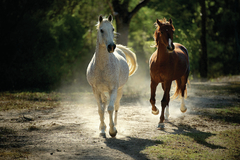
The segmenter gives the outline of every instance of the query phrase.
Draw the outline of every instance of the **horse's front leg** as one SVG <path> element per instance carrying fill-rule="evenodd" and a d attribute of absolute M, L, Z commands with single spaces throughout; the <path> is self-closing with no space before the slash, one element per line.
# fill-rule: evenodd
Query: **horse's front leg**
<path fill-rule="evenodd" d="M 95 97 L 97 101 L 98 108 L 98 112 L 100 117 L 100 124 L 99 128 L 100 132 L 100 136 L 105 137 L 106 137 L 105 130 L 106 132 L 106 125 L 104 121 L 104 115 L 106 103 L 106 98 L 103 94 L 101 97 L 101 93 L 97 92 L 93 87 L 93 92 Z"/>
<path fill-rule="evenodd" d="M 117 98 L 115 102 L 115 111 L 114 124 L 116 127 L 117 123 L 117 116 L 120 105 L 120 101 L 122 97 L 122 89 L 124 88 L 119 88 L 117 92 Z"/>
<path fill-rule="evenodd" d="M 108 109 L 110 126 L 109 133 L 111 137 L 115 137 L 117 133 L 117 131 L 114 125 L 113 118 L 114 104 L 116 100 L 117 96 L 117 88 L 114 88 L 110 93 L 110 99 Z"/>
<path fill-rule="evenodd" d="M 165 82 L 162 84 L 163 90 L 164 88 L 164 93 L 161 103 L 162 109 L 160 117 L 160 121 L 158 127 L 158 129 L 164 129 L 164 122 L 163 124 L 164 120 L 164 114 L 166 106 L 170 105 L 169 104 L 170 98 L 170 94 L 169 94 L 171 86 L 172 81 L 167 81 L 169 82 Z"/>
<path fill-rule="evenodd" d="M 157 115 L 159 114 L 159 110 L 158 109 L 155 105 L 156 101 L 155 97 L 156 95 L 156 90 L 158 83 L 157 83 L 152 80 L 151 81 L 150 87 L 151 89 L 151 93 L 150 102 L 152 106 L 152 114 Z"/>
<path fill-rule="evenodd" d="M 168 122 L 169 114 L 169 104 L 165 106 L 167 107 L 165 108 L 166 110 L 165 111 L 164 118 L 165 122 Z M 162 87 L 163 91 L 165 90 L 164 87 L 164 83 L 162 83 Z"/>

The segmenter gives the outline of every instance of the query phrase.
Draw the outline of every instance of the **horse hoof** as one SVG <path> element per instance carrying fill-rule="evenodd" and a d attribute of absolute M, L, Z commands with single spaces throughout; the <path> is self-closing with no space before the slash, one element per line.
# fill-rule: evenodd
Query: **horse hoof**
<path fill-rule="evenodd" d="M 163 120 L 166 122 L 169 122 L 169 120 L 167 119 Z"/>
<path fill-rule="evenodd" d="M 181 112 L 184 113 L 187 111 L 187 107 L 185 110 L 182 110 L 180 109 Z"/>
<path fill-rule="evenodd" d="M 100 132 L 99 137 L 106 138 L 106 134 L 105 133 L 101 133 Z"/>
<path fill-rule="evenodd" d="M 164 123 L 159 123 L 157 129 L 160 130 L 164 130 Z"/>
<path fill-rule="evenodd" d="M 109 132 L 110 135 L 113 139 L 116 135 L 117 133 L 117 129 L 116 132 L 112 133 Z"/>
<path fill-rule="evenodd" d="M 155 111 L 152 110 L 152 114 L 154 115 L 158 115 L 159 114 L 159 110 L 158 109 Z"/>

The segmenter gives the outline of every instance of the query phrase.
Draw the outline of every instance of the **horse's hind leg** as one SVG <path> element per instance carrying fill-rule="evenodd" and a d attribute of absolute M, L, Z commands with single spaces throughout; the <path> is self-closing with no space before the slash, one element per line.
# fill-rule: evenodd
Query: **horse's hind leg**
<path fill-rule="evenodd" d="M 98 92 L 93 89 L 93 92 L 97 101 L 98 108 L 98 112 L 100 117 L 100 124 L 99 128 L 100 132 L 100 136 L 105 137 L 106 137 L 105 130 L 106 132 L 106 125 L 104 121 L 104 115 L 106 103 L 106 99 L 105 95 L 100 95 L 102 94 Z"/>
<path fill-rule="evenodd" d="M 165 122 L 168 122 L 169 116 L 170 115 L 169 112 L 169 105 L 167 105 L 165 109 L 166 109 L 165 112 L 164 116 L 165 118 Z"/>
<path fill-rule="evenodd" d="M 180 80 L 181 82 L 181 86 L 180 84 L 181 90 L 181 100 L 182 100 L 180 109 L 182 113 L 185 113 L 187 110 L 187 106 L 186 108 L 184 98 L 186 93 L 184 92 L 188 91 L 186 89 L 186 85 L 188 78 L 188 74 L 187 74 L 183 76 L 182 76 Z"/>
<path fill-rule="evenodd" d="M 115 137 L 117 133 L 117 131 L 114 125 L 113 118 L 114 105 L 117 97 L 117 88 L 116 88 L 112 90 L 110 94 L 110 99 L 108 109 L 110 126 L 109 133 L 111 137 Z"/>
<path fill-rule="evenodd" d="M 117 116 L 120 105 L 120 101 L 122 97 L 122 88 L 119 88 L 117 92 L 117 98 L 115 104 L 115 112 L 114 123 L 116 127 L 117 124 Z"/>

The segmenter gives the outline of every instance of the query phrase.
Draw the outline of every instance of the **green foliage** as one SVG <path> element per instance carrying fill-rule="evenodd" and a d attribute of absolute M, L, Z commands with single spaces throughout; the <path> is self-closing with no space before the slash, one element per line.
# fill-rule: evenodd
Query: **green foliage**
<path fill-rule="evenodd" d="M 0 62 L 0 75 L 1 73 L 0 89 L 45 88 L 57 87 L 61 84 L 80 83 L 86 83 L 85 73 L 87 65 L 93 55 L 96 43 L 96 30 L 95 25 L 100 14 L 106 16 L 111 13 L 109 5 L 112 1 L 84 0 L 44 0 L 40 1 L 12 0 L 0 1 L 0 8 L 3 13 L 1 20 L 1 41 L 0 45 L 2 52 Z M 181 43 L 188 49 L 190 62 L 191 73 L 197 75 L 199 67 L 199 60 L 201 49 L 200 37 L 201 35 L 201 19 L 200 6 L 198 2 L 181 0 L 180 1 L 166 0 L 161 1 L 155 0 L 151 0 L 148 5 L 140 9 L 136 15 L 131 19 L 129 35 L 129 46 L 136 52 L 140 66 L 144 71 L 148 70 L 148 60 L 151 54 L 155 51 L 153 35 L 155 28 L 154 23 L 156 19 L 171 18 L 176 29 L 174 36 L 174 41 Z M 237 11 L 239 10 L 239 2 L 234 0 L 228 1 L 224 1 L 218 0 L 214 1 L 206 0 L 207 18 L 207 42 L 208 64 L 209 77 L 214 77 L 229 74 L 239 74 L 240 70 L 240 50 L 235 46 L 239 46 L 239 21 L 240 17 Z M 129 12 L 140 2 L 131 0 L 129 3 Z"/>
<path fill-rule="evenodd" d="M 83 19 L 80 18 L 79 11 L 83 5 L 83 1 L 70 1 L 60 1 L 40 2 L 36 4 L 32 4 L 31 2 L 19 1 L 10 2 L 22 8 L 18 10 L 14 11 L 9 10 L 12 4 L 9 2 L 2 2 L 6 7 L 4 11 L 7 12 L 6 17 L 11 14 L 16 15 L 22 13 L 13 28 L 6 28 L 12 24 L 11 20 L 5 22 L 3 26 L 9 34 L 5 34 L 2 38 L 6 39 L 5 43 L 1 44 L 3 50 L 7 50 L 3 54 L 4 59 L 1 59 L 1 71 L 2 77 L 4 77 L 0 83 L 1 89 L 8 89 L 12 88 L 16 89 L 27 88 L 47 88 L 57 86 L 61 83 L 70 83 L 74 77 L 74 69 L 85 63 L 86 58 L 89 48 L 85 47 L 84 39 L 83 37 L 87 30 L 82 23 Z M 26 11 L 26 8 L 34 7 L 31 11 Z M 78 8 L 78 12 L 73 10 L 77 6 Z"/>
<path fill-rule="evenodd" d="M 144 52 L 145 47 L 150 47 L 145 44 L 154 44 L 152 36 L 154 32 L 155 28 L 153 24 L 156 20 L 156 18 L 160 19 L 165 18 L 167 19 L 172 18 L 176 30 L 174 34 L 174 41 L 183 44 L 188 49 L 191 74 L 198 75 L 201 46 L 200 38 L 201 34 L 201 14 L 200 12 L 201 8 L 198 2 L 181 0 L 180 1 L 166 0 L 161 1 L 153 0 L 149 2 L 147 7 L 142 8 L 136 16 L 132 19 L 130 28 L 129 43 L 137 52 Z M 206 0 L 207 16 L 206 28 L 207 32 L 207 45 L 209 78 L 229 74 L 239 74 L 240 70 L 239 60 L 240 62 L 240 51 L 236 47 L 236 36 L 239 40 L 239 30 L 237 30 L 240 18 L 236 11 L 240 7 L 236 0 L 227 2 L 218 0 L 214 2 Z M 145 52 L 146 58 L 149 58 L 153 51 L 148 49 L 148 53 Z"/>

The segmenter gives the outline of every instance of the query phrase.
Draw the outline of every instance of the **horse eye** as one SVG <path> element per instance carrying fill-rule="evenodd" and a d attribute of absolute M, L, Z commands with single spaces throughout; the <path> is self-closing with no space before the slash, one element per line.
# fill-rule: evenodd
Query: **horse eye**
<path fill-rule="evenodd" d="M 100 32 L 103 33 L 104 32 L 101 28 Z"/>
<path fill-rule="evenodd" d="M 113 31 L 114 33 L 114 29 L 113 27 Z"/>

